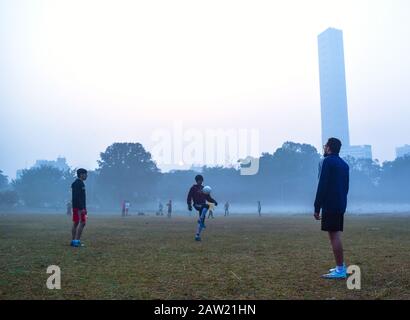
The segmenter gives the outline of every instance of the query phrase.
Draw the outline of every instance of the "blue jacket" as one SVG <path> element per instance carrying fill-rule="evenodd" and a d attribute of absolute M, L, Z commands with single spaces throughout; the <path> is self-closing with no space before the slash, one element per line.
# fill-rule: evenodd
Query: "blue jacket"
<path fill-rule="evenodd" d="M 323 213 L 329 212 L 330 213 L 338 213 L 345 214 L 347 203 L 347 196 L 349 189 L 349 167 L 346 162 L 337 155 L 328 155 L 323 161 L 321 169 L 315 202 L 314 204 L 315 212 L 320 212 L 321 208 Z"/>

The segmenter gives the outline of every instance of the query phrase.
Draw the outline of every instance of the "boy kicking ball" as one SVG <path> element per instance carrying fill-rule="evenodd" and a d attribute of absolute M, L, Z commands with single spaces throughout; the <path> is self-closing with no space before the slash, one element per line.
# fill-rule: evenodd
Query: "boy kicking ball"
<path fill-rule="evenodd" d="M 86 224 L 87 217 L 86 202 L 86 197 L 85 186 L 84 182 L 87 178 L 87 170 L 81 168 L 77 170 L 77 179 L 73 182 L 71 186 L 72 190 L 72 207 L 73 212 L 72 217 L 73 221 L 72 232 L 72 236 L 71 247 L 79 247 L 83 246 L 80 240 L 83 230 Z"/>
<path fill-rule="evenodd" d="M 207 202 L 215 204 L 217 207 L 217 202 L 212 198 L 210 194 L 212 189 L 208 186 L 204 187 L 203 184 L 204 179 L 202 175 L 197 175 L 195 178 L 196 184 L 191 187 L 187 198 L 188 210 L 192 211 L 193 206 L 199 213 L 198 225 L 197 232 L 194 239 L 197 241 L 201 241 L 201 234 L 202 230 L 206 228 L 205 223 L 206 214 L 209 209 L 209 205 Z"/>

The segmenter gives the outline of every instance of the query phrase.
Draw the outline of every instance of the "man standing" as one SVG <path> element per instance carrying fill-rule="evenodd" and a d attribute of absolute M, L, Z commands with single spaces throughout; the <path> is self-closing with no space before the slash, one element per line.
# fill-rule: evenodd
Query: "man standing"
<path fill-rule="evenodd" d="M 209 204 L 208 215 L 208 219 L 212 218 L 213 220 L 214 218 L 214 213 L 213 215 L 214 208 L 214 204 L 210 202 L 207 202 L 208 206 Z"/>
<path fill-rule="evenodd" d="M 171 218 L 172 212 L 172 200 L 168 200 L 170 201 L 167 203 L 167 217 L 170 218 Z"/>
<path fill-rule="evenodd" d="M 86 224 L 87 217 L 86 202 L 86 197 L 85 186 L 84 182 L 87 178 L 87 170 L 81 168 L 77 170 L 77 179 L 73 182 L 71 186 L 72 190 L 73 224 L 72 229 L 72 237 L 71 246 L 75 247 L 79 247 L 83 246 L 80 240 L 83 230 Z"/>
<path fill-rule="evenodd" d="M 122 203 L 121 208 L 123 218 L 125 216 L 125 212 L 126 208 L 125 203 L 126 202 L 125 199 Z"/>
<path fill-rule="evenodd" d="M 261 217 L 261 212 L 262 208 L 261 205 L 261 201 L 257 201 L 258 211 L 259 217 Z"/>
<path fill-rule="evenodd" d="M 72 212 L 72 206 L 71 201 L 68 201 L 67 204 L 66 210 L 67 208 L 66 214 L 69 216 L 71 216 Z"/>
<path fill-rule="evenodd" d="M 125 216 L 128 216 L 129 214 L 130 203 L 127 199 L 125 202 Z"/>
<path fill-rule="evenodd" d="M 344 262 L 343 247 L 341 239 L 341 235 L 343 231 L 344 223 L 344 214 L 346 210 L 347 202 L 347 196 L 349 189 L 349 167 L 345 161 L 338 156 L 342 145 L 340 140 L 335 138 L 330 138 L 324 147 L 324 158 L 322 163 L 316 197 L 314 205 L 315 209 L 314 216 L 316 220 L 321 220 L 321 230 L 328 232 L 336 263 L 336 267 L 329 270 L 329 272 L 321 277 L 328 279 L 335 279 L 346 278 L 346 267 Z"/>
<path fill-rule="evenodd" d="M 229 202 L 226 202 L 224 207 L 225 211 L 225 212 L 224 216 L 228 216 L 229 214 L 229 209 L 230 205 Z"/>

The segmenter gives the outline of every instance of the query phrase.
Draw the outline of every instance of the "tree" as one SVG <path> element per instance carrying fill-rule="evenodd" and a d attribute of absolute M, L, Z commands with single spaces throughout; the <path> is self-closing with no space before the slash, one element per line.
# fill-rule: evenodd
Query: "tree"
<path fill-rule="evenodd" d="M 16 192 L 12 190 L 6 190 L 0 192 L 0 208 L 11 208 L 15 206 L 18 202 L 18 196 Z"/>
<path fill-rule="evenodd" d="M 381 168 L 378 162 L 371 159 L 358 159 L 349 156 L 344 159 L 349 164 L 350 170 L 350 179 L 349 196 L 349 200 L 356 201 L 371 201 L 378 200 L 378 187 L 380 179 Z"/>
<path fill-rule="evenodd" d="M 395 161 L 385 162 L 382 167 L 380 182 L 381 199 L 390 201 L 394 201 L 409 202 L 410 196 L 410 155 L 405 157 L 400 157 L 394 160 Z"/>
<path fill-rule="evenodd" d="M 151 154 L 145 150 L 143 146 L 139 143 L 114 143 L 108 147 L 105 151 L 100 154 L 99 166 L 97 170 L 98 174 L 98 188 L 102 195 L 104 195 L 103 200 L 106 204 L 110 203 L 117 206 L 121 201 L 125 199 L 138 202 L 146 201 L 152 198 L 154 189 L 160 177 L 160 172 L 152 158 Z"/>
<path fill-rule="evenodd" d="M 205 179 L 205 184 L 211 186 L 215 192 L 215 196 L 221 203 L 225 201 L 240 203 L 250 203 L 259 200 L 271 203 L 281 203 L 285 205 L 294 204 L 312 204 L 316 188 L 318 176 L 318 166 L 320 157 L 315 148 L 309 145 L 287 142 L 273 154 L 265 153 L 259 158 L 259 172 L 255 175 L 241 175 L 239 170 L 234 168 L 214 167 L 205 167 L 201 169 Z M 194 176 L 198 173 L 191 171 L 175 171 L 163 174 L 159 190 L 159 194 L 176 199 L 180 199 L 184 201 L 189 188 L 194 182 Z"/>
<path fill-rule="evenodd" d="M 7 189 L 9 185 L 8 179 L 7 176 L 6 177 L 0 169 L 0 191 L 3 190 Z"/>
<path fill-rule="evenodd" d="M 69 171 L 62 171 L 54 167 L 48 166 L 42 166 L 23 170 L 21 176 L 12 183 L 15 190 L 26 206 L 33 207 L 63 207 L 70 195 L 70 186 L 74 178 L 73 172 Z"/>
<path fill-rule="evenodd" d="M 276 150 L 273 156 L 265 155 L 262 161 L 260 174 L 262 179 L 267 176 L 271 184 L 270 189 L 266 185 L 267 190 L 271 190 L 271 194 L 275 196 L 281 204 L 286 205 L 290 203 L 301 203 L 310 204 L 315 193 L 318 179 L 318 165 L 320 161 L 320 156 L 317 151 L 313 146 L 306 144 L 302 144 L 291 142 L 285 142 L 282 147 Z"/>

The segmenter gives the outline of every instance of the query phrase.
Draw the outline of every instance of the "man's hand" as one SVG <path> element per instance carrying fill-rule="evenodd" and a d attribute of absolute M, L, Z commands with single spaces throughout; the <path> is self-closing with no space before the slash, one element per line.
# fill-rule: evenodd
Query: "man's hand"
<path fill-rule="evenodd" d="M 188 210 L 191 211 L 192 211 L 192 205 L 188 205 Z"/>
<path fill-rule="evenodd" d="M 319 221 L 320 219 L 321 221 L 321 217 L 320 212 L 315 212 L 314 214 L 314 218 Z"/>
<path fill-rule="evenodd" d="M 218 206 L 218 204 L 215 200 L 215 204 L 214 202 L 215 206 Z"/>

